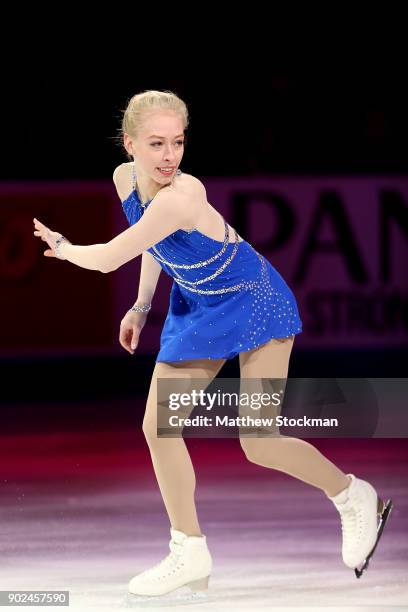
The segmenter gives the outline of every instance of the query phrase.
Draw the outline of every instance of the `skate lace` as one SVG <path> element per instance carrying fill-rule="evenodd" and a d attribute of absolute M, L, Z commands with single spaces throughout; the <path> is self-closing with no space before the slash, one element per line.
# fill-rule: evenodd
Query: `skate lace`
<path fill-rule="evenodd" d="M 363 532 L 363 527 L 364 525 L 362 508 L 347 505 L 339 508 L 341 519 L 341 527 L 343 536 L 347 544 L 350 545 L 351 543 L 351 538 L 356 536 L 360 538 Z"/>
<path fill-rule="evenodd" d="M 183 550 L 183 546 L 181 543 L 177 543 L 172 540 L 169 543 L 170 553 L 162 560 L 150 568 L 147 572 L 149 575 L 156 572 L 157 569 L 160 569 L 164 572 L 173 568 L 173 566 L 176 566 L 179 560 Z"/>

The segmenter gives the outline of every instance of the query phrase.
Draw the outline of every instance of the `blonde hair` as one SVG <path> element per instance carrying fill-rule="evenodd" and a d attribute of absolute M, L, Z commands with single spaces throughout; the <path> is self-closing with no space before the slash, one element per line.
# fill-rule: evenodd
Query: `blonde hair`
<path fill-rule="evenodd" d="M 123 143 L 123 136 L 125 132 L 136 138 L 140 131 L 145 117 L 147 113 L 157 110 L 171 110 L 180 113 L 185 131 L 189 123 L 189 117 L 187 107 L 184 101 L 172 91 L 146 90 L 142 92 L 134 95 L 128 102 L 127 107 L 123 113 L 120 135 L 121 143 Z"/>

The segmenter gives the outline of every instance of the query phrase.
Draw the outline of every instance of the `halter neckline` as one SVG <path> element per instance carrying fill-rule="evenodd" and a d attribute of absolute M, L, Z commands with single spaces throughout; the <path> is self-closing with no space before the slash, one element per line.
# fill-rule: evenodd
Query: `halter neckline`
<path fill-rule="evenodd" d="M 132 185 L 133 189 L 132 193 L 134 193 L 139 203 L 142 207 L 143 209 L 147 207 L 147 205 L 151 203 L 152 202 L 154 198 L 153 198 L 149 200 L 145 203 L 143 204 L 140 199 L 137 189 L 136 184 L 136 178 L 135 165 L 133 161 L 132 166 Z M 175 176 L 182 174 L 182 171 L 178 168 L 175 174 Z"/>

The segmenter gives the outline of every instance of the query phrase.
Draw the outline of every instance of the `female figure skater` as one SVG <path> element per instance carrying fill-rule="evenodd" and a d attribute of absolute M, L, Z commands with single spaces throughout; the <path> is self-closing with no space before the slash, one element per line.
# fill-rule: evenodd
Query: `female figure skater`
<path fill-rule="evenodd" d="M 185 103 L 173 92 L 148 90 L 132 97 L 124 113 L 122 124 L 123 144 L 132 161 L 115 168 L 113 179 L 130 227 L 105 244 L 74 245 L 60 233 L 52 231 L 36 218 L 34 234 L 50 245 L 43 255 L 66 260 L 81 267 L 106 273 L 114 271 L 137 256 L 143 255 L 138 298 L 121 322 L 119 343 L 133 355 L 146 320 L 161 269 L 173 277 L 169 309 L 162 332 L 160 347 L 152 377 L 143 424 L 143 428 L 157 479 L 170 522 L 170 552 L 164 560 L 130 579 L 129 592 L 134 595 L 152 597 L 169 593 L 188 585 L 194 594 L 207 590 L 213 560 L 198 521 L 194 497 L 196 481 L 193 466 L 183 438 L 158 438 L 157 433 L 157 378 L 204 379 L 208 386 L 226 361 L 239 354 L 241 378 L 287 378 L 289 361 L 295 337 L 302 329 L 295 297 L 276 269 L 231 227 L 207 200 L 205 187 L 199 179 L 178 169 L 183 156 L 188 114 Z M 284 472 L 319 489 L 333 502 L 341 517 L 343 542 L 342 552 L 344 562 L 360 576 L 375 548 L 392 503 L 384 504 L 371 484 L 341 470 L 311 445 L 300 438 L 278 437 L 241 437 L 240 442 L 248 461 Z"/>

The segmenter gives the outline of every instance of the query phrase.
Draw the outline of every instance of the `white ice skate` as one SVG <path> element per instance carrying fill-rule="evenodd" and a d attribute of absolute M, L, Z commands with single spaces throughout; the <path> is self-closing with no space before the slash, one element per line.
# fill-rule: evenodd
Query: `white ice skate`
<path fill-rule="evenodd" d="M 170 528 L 171 538 L 169 544 L 170 552 L 167 557 L 155 565 L 132 578 L 129 583 L 128 603 L 148 603 L 163 604 L 173 602 L 189 601 L 197 599 L 201 601 L 207 599 L 207 592 L 209 579 L 212 568 L 212 558 L 207 546 L 206 536 L 189 536 L 178 530 Z"/>
<path fill-rule="evenodd" d="M 340 514 L 343 540 L 342 545 L 342 555 L 344 563 L 355 571 L 356 578 L 360 578 L 374 552 L 393 506 L 391 499 L 385 502 L 379 498 L 375 489 L 371 484 L 356 477 L 352 474 L 347 474 L 351 479 L 350 485 L 334 497 L 328 496 L 334 504 Z"/>

